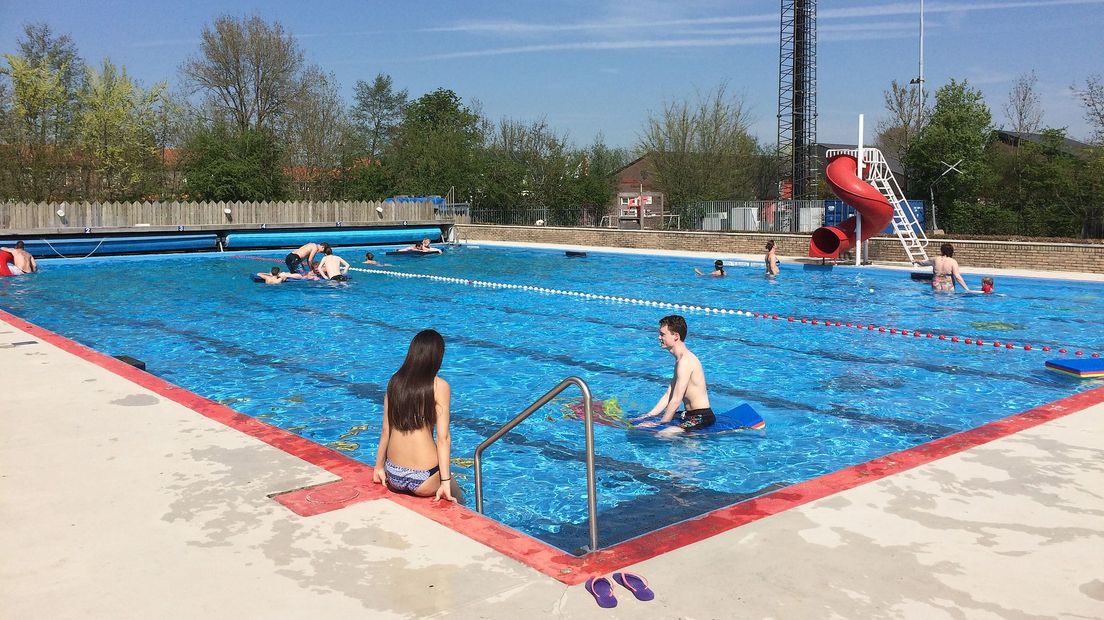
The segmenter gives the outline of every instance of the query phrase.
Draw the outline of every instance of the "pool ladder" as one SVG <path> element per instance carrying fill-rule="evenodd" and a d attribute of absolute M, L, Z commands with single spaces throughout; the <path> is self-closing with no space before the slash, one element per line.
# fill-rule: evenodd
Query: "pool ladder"
<path fill-rule="evenodd" d="M 591 393 L 586 383 L 578 377 L 572 376 L 567 378 L 520 413 L 477 447 L 474 456 L 476 507 L 477 512 L 483 514 L 483 493 L 481 457 L 483 451 L 574 383 L 580 388 L 583 398 L 585 434 L 589 529 L 589 547 L 585 549 L 588 553 L 597 550 L 597 515 L 595 470 L 592 401 Z"/>

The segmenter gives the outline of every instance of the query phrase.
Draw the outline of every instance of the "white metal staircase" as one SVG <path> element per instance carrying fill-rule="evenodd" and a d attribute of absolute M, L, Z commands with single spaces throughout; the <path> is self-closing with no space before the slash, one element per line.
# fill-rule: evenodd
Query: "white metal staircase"
<path fill-rule="evenodd" d="M 929 241 L 921 225 L 909 206 L 905 197 L 880 150 L 873 148 L 863 148 L 863 154 L 867 166 L 864 180 L 876 188 L 894 208 L 894 215 L 891 221 L 895 233 L 901 242 L 910 263 L 928 260 L 928 255 L 926 251 Z M 845 154 L 858 158 L 857 149 L 836 149 L 828 151 L 827 158 Z"/>

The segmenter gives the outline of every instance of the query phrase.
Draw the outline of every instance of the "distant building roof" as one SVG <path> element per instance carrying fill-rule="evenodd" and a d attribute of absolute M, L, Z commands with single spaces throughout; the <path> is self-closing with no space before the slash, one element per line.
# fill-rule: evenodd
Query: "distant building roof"
<path fill-rule="evenodd" d="M 994 133 L 1000 141 L 1013 146 L 1018 146 L 1024 142 L 1038 144 L 1044 144 L 1047 140 L 1047 135 L 1039 133 L 1021 132 L 1003 130 L 998 130 Z M 1062 151 L 1070 155 L 1081 157 L 1085 156 L 1093 147 L 1089 144 L 1065 137 L 1062 142 Z"/>

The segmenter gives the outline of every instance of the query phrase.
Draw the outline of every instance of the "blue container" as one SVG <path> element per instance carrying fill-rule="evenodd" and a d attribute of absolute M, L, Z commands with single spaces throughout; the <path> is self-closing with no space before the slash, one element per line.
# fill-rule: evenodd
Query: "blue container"
<path fill-rule="evenodd" d="M 855 214 L 855 210 L 841 200 L 835 199 L 824 200 L 825 207 L 824 218 L 824 226 L 837 226 L 843 221 Z M 910 200 L 906 203 L 919 223 L 920 227 L 916 232 L 921 232 L 925 223 L 924 200 Z M 891 222 L 880 234 L 885 235 L 893 235 L 894 231 Z"/>

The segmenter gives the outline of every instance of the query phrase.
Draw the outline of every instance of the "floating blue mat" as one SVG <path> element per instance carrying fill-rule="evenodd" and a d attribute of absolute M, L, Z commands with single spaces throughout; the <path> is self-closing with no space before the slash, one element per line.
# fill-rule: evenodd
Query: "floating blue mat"
<path fill-rule="evenodd" d="M 320 283 L 330 282 L 334 280 L 318 279 L 288 278 L 283 283 L 307 283 L 309 282 Z M 252 281 L 258 283 L 265 283 L 264 279 L 254 273 L 251 276 Z M 353 279 L 347 275 L 346 281 Z"/>
<path fill-rule="evenodd" d="M 1104 358 L 1075 358 L 1073 359 L 1061 359 L 1049 360 L 1045 362 L 1045 368 L 1080 378 L 1104 378 Z"/>
<path fill-rule="evenodd" d="M 440 252 L 405 251 L 401 251 L 396 250 L 392 251 L 388 251 L 384 254 L 391 256 L 423 257 L 439 255 L 442 253 Z"/>

